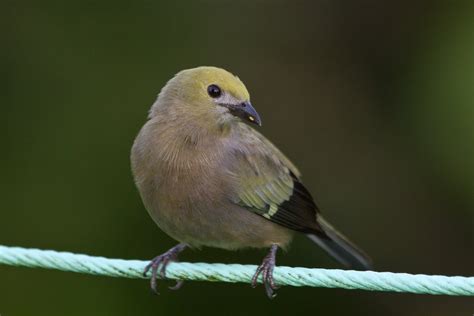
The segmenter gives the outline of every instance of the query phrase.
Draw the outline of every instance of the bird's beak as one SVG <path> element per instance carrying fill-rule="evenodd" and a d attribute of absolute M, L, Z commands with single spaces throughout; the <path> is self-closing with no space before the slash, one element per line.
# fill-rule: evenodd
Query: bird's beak
<path fill-rule="evenodd" d="M 259 115 L 255 109 L 249 101 L 246 101 L 239 104 L 233 105 L 226 105 L 231 113 L 236 116 L 240 117 L 242 119 L 255 124 L 259 126 L 261 126 L 261 120 Z"/>

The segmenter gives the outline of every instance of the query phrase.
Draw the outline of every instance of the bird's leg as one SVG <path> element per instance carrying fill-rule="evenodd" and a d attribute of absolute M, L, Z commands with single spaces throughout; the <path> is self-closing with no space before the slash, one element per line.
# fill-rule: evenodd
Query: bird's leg
<path fill-rule="evenodd" d="M 143 274 L 145 277 L 151 269 L 151 279 L 150 283 L 152 291 L 156 294 L 160 294 L 157 290 L 157 281 L 158 269 L 161 267 L 159 274 L 163 280 L 166 276 L 166 270 L 167 266 L 170 262 L 178 260 L 178 254 L 184 250 L 187 246 L 186 244 L 180 243 L 167 251 L 151 260 L 151 261 L 145 268 Z M 179 289 L 182 285 L 184 281 L 180 280 L 176 284 L 176 285 L 169 288 L 175 290 Z"/>
<path fill-rule="evenodd" d="M 270 299 L 275 297 L 277 295 L 273 292 L 278 288 L 274 282 L 273 273 L 276 261 L 276 253 L 279 247 L 275 244 L 273 244 L 270 249 L 269 253 L 267 255 L 263 260 L 262 264 L 258 267 L 252 279 L 252 287 L 256 287 L 259 275 L 262 275 L 262 280 L 265 287 L 266 293 Z"/>

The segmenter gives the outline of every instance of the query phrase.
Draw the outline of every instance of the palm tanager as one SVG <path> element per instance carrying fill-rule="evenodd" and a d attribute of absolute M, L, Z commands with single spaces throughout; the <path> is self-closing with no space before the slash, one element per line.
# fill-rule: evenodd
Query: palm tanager
<path fill-rule="evenodd" d="M 144 273 L 152 270 L 151 287 L 156 292 L 157 273 L 164 278 L 168 262 L 176 261 L 179 253 L 186 248 L 200 248 L 204 246 L 233 250 L 243 248 L 269 248 L 270 251 L 256 271 L 251 283 L 255 287 L 260 274 L 268 296 L 273 298 L 276 287 L 273 276 L 277 248 L 287 248 L 295 232 L 303 233 L 341 263 L 349 268 L 361 270 L 371 269 L 371 261 L 368 257 L 322 217 L 310 194 L 300 180 L 300 173 L 290 160 L 262 135 L 247 124 L 261 125 L 261 119 L 252 104 L 246 87 L 238 77 L 225 70 L 214 67 L 200 67 L 179 72 L 167 83 L 150 109 L 148 119 L 136 138 L 131 153 L 131 164 L 134 178 L 145 207 L 156 224 L 167 234 L 180 243 L 151 261 Z M 179 288 L 183 282 L 179 280 L 175 288 Z"/>

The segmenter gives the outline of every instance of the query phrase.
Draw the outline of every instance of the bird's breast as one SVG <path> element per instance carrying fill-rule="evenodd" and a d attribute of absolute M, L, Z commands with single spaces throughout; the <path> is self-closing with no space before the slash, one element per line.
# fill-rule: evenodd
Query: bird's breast
<path fill-rule="evenodd" d="M 206 209 L 214 207 L 225 199 L 230 185 L 228 177 L 224 176 L 227 170 L 225 155 L 218 139 L 198 140 L 184 136 L 177 138 L 171 138 L 165 134 L 161 134 L 162 137 L 156 137 L 152 140 L 142 141 L 137 139 L 135 147 L 140 147 L 140 143 L 145 144 L 142 148 L 135 148 L 132 154 L 132 165 L 137 183 L 146 207 L 155 216 L 160 216 L 164 212 L 163 216 L 185 216 L 177 213 L 202 212 Z"/>
<path fill-rule="evenodd" d="M 287 244 L 291 238 L 290 231 L 271 222 L 249 211 L 235 203 L 236 175 L 230 172 L 235 161 L 228 140 L 214 139 L 193 141 L 180 138 L 171 141 L 166 131 L 155 133 L 155 137 L 150 138 L 145 127 L 137 138 L 132 151 L 132 167 L 136 182 L 146 208 L 157 225 L 166 233 L 175 239 L 193 246 L 209 246 L 230 249 L 246 247 L 265 247 L 275 243 L 282 245 Z"/>

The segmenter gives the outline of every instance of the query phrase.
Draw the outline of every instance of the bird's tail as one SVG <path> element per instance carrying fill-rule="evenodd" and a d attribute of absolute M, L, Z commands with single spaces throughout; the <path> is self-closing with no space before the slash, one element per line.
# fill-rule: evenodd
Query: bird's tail
<path fill-rule="evenodd" d="M 372 270 L 372 260 L 360 249 L 351 242 L 343 235 L 339 232 L 322 217 L 318 214 L 317 220 L 326 236 L 318 236 L 314 234 L 307 234 L 308 238 L 312 240 L 338 261 L 342 264 L 349 268 L 357 270 Z"/>

